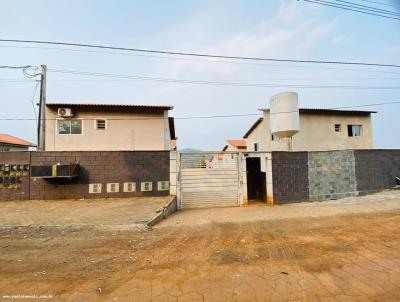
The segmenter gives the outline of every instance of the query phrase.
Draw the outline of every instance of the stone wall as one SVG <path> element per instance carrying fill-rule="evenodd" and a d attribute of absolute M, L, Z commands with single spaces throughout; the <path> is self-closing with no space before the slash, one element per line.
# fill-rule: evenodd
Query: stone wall
<path fill-rule="evenodd" d="M 4 187 L 0 188 L 0 200 L 23 199 L 67 199 L 144 196 L 156 196 L 169 195 L 169 190 L 159 190 L 158 181 L 169 181 L 169 151 L 114 151 L 110 152 L 100 151 L 93 152 L 88 151 L 80 152 L 8 152 L 0 153 L 0 164 L 5 163 L 22 162 L 31 166 L 44 166 L 48 165 L 78 163 L 80 168 L 79 176 L 71 179 L 49 179 L 25 177 L 20 189 L 13 189 Z M 89 184 L 101 184 L 101 193 L 89 193 Z M 124 183 L 134 182 L 136 187 L 135 192 L 124 192 Z M 118 192 L 107 192 L 107 183 L 117 183 L 119 187 Z M 152 182 L 152 191 L 141 191 L 141 182 Z"/>
<path fill-rule="evenodd" d="M 356 162 L 355 168 L 357 180 L 357 190 L 362 194 L 366 194 L 396 186 L 395 177 L 400 177 L 400 150 L 354 150 L 355 164 Z"/>
<path fill-rule="evenodd" d="M 355 169 L 355 163 L 353 151 L 349 150 L 343 151 L 311 152 L 308 153 L 308 167 L 309 189 L 310 200 L 319 200 L 336 199 L 356 195 L 357 191 Z"/>
<path fill-rule="evenodd" d="M 308 156 L 307 152 L 272 152 L 272 168 L 273 190 L 273 196 L 274 204 L 282 204 L 309 200 L 309 193 L 308 189 L 309 185 L 308 170 Z"/>

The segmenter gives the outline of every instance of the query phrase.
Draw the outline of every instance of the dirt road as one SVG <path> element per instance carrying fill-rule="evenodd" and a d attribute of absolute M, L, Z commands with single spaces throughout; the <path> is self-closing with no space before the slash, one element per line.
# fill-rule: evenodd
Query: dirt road
<path fill-rule="evenodd" d="M 387 212 L 340 215 L 335 216 L 233 223 L 215 223 L 192 226 L 163 227 L 149 230 L 106 231 L 85 226 L 53 227 L 18 227 L 2 228 L 0 235 L 0 301 L 10 301 L 10 295 L 27 295 L 22 301 L 40 301 L 32 299 L 32 295 L 53 301 L 400 301 L 400 210 L 392 210 Z"/>

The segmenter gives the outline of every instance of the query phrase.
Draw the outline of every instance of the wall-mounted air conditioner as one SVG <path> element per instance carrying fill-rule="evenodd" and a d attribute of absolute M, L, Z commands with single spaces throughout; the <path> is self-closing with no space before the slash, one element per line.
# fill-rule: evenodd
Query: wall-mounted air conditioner
<path fill-rule="evenodd" d="M 73 116 L 73 112 L 71 108 L 58 108 L 58 116 L 63 117 L 71 117 Z"/>

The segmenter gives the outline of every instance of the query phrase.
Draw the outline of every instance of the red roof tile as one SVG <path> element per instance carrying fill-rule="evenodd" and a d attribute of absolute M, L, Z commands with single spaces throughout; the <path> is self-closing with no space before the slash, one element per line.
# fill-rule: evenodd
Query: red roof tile
<path fill-rule="evenodd" d="M 0 133 L 0 143 L 8 144 L 12 145 L 25 146 L 32 147 L 36 147 L 36 145 L 32 143 L 16 137 L 6 134 L 4 134 Z"/>
<path fill-rule="evenodd" d="M 245 148 L 246 146 L 246 140 L 227 140 L 227 141 L 229 144 L 238 148 Z"/>

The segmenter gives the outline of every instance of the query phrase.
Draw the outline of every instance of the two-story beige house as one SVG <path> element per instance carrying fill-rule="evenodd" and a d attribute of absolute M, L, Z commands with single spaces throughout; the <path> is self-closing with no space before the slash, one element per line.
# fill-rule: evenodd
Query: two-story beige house
<path fill-rule="evenodd" d="M 168 105 L 95 104 L 47 103 L 46 107 L 45 140 L 45 151 L 111 151 L 134 150 L 172 150 L 176 142 L 173 118 L 169 117 L 168 112 L 174 108 Z"/>
<path fill-rule="evenodd" d="M 371 114 L 377 112 L 373 111 L 339 110 L 301 108 L 299 112 L 300 131 L 292 137 L 291 146 L 291 151 L 322 151 L 333 150 L 356 149 L 373 149 L 372 129 Z M 288 151 L 289 144 L 288 139 L 283 139 L 271 133 L 270 116 L 270 109 L 261 109 L 263 112 L 263 117 L 258 119 L 251 127 L 244 136 L 248 151 Z"/>

